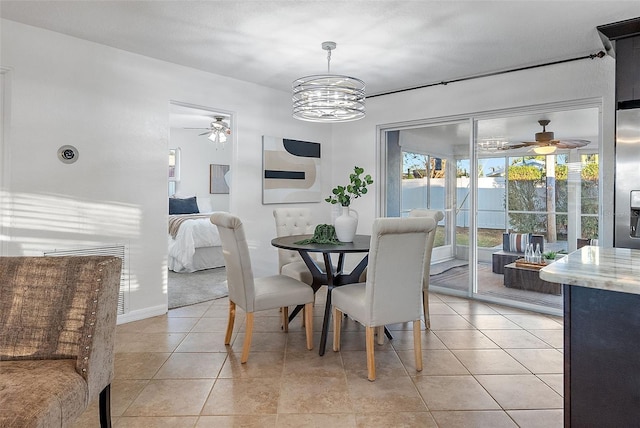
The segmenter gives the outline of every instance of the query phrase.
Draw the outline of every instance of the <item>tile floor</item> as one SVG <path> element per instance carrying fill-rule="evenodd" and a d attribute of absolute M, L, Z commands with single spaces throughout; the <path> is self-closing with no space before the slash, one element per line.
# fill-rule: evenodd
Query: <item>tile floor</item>
<path fill-rule="evenodd" d="M 244 313 L 239 311 L 231 347 L 223 345 L 228 307 L 227 298 L 172 310 L 166 315 L 118 326 L 116 341 L 115 379 L 112 385 L 112 411 L 114 427 L 380 427 L 560 427 L 563 423 L 563 322 L 560 318 L 438 294 L 430 295 L 431 331 L 424 332 L 422 339 L 424 371 L 415 372 L 411 323 L 389 326 L 395 339 L 375 348 L 377 381 L 367 381 L 364 329 L 350 318 L 344 320 L 341 352 L 332 352 L 330 334 L 326 354 L 321 357 L 317 353 L 324 305 L 322 289 L 318 295 L 314 316 L 315 350 L 306 351 L 304 332 L 299 319 L 292 321 L 288 335 L 281 331 L 278 310 L 256 314 L 252 347 L 248 362 L 242 366 L 239 361 L 244 335 Z M 98 427 L 97 403 L 93 403 L 76 424 L 75 428 Z"/>

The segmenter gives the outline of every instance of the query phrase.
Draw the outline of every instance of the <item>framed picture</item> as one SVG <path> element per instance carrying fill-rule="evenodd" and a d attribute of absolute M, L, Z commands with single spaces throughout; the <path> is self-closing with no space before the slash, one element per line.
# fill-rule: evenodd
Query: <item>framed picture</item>
<path fill-rule="evenodd" d="M 229 194 L 229 188 L 227 180 L 228 174 L 230 170 L 228 165 L 214 164 L 210 164 L 210 194 Z"/>
<path fill-rule="evenodd" d="M 320 202 L 322 198 L 320 173 L 321 147 L 319 143 L 302 141 L 268 136 L 263 136 L 263 204 L 315 202 Z"/>

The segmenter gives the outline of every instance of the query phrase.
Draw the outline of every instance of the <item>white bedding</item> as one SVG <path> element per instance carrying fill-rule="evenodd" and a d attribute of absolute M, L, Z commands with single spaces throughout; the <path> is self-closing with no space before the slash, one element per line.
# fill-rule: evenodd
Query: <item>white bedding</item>
<path fill-rule="evenodd" d="M 217 227 L 210 222 L 209 218 L 198 218 L 184 221 L 180 226 L 176 235 L 175 239 L 168 235 L 169 243 L 168 249 L 169 261 L 169 269 L 178 272 L 192 272 L 203 268 L 199 265 L 194 264 L 194 255 L 197 248 L 208 247 L 221 247 L 221 241 L 218 232 Z M 214 260 L 208 268 L 217 267 L 225 265 L 219 260 Z"/>

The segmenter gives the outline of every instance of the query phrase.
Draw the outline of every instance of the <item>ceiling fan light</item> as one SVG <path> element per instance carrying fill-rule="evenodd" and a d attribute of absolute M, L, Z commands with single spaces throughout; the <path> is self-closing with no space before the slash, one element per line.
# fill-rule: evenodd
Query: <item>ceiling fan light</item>
<path fill-rule="evenodd" d="M 211 141 L 215 143 L 225 143 L 227 140 L 227 136 L 229 133 L 224 132 L 220 130 L 212 130 L 210 134 L 209 134 L 207 138 Z"/>
<path fill-rule="evenodd" d="M 227 140 L 227 135 L 231 135 L 231 129 L 227 123 L 223 121 L 224 117 L 222 116 L 215 116 L 215 121 L 210 123 L 209 129 L 204 133 L 199 135 L 205 135 L 211 142 L 224 144 Z"/>
<path fill-rule="evenodd" d="M 533 148 L 533 150 L 536 154 L 543 155 L 549 155 L 555 153 L 556 149 L 556 145 L 547 145 L 543 146 L 537 146 Z"/>

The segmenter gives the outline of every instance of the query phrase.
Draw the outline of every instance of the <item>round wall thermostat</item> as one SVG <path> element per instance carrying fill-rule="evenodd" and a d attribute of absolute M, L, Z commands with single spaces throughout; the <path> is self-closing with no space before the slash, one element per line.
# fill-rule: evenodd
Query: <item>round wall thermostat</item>
<path fill-rule="evenodd" d="M 58 158 L 64 163 L 70 164 L 76 162 L 79 156 L 78 150 L 74 147 L 70 145 L 64 145 L 58 149 Z"/>

